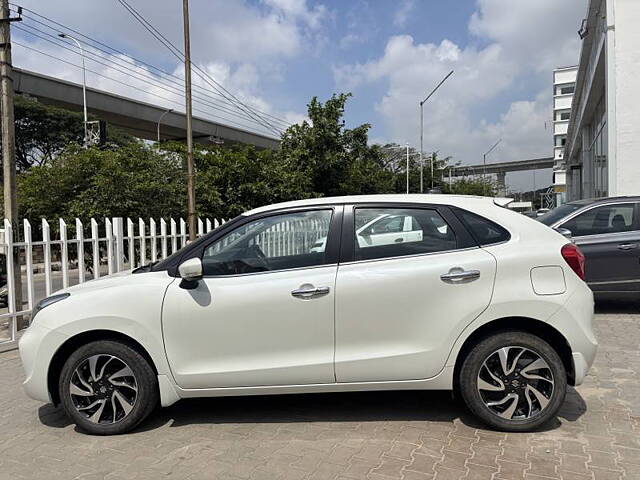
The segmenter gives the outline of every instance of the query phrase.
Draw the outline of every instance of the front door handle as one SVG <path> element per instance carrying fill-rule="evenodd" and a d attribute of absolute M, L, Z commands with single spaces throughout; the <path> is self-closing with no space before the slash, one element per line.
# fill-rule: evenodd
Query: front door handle
<path fill-rule="evenodd" d="M 637 248 L 637 244 L 635 243 L 627 243 L 623 244 L 619 244 L 617 248 L 621 250 L 629 250 Z"/>
<path fill-rule="evenodd" d="M 440 277 L 443 282 L 451 284 L 464 283 L 476 280 L 480 277 L 480 270 L 465 270 L 459 267 L 455 267 L 450 269 L 448 273 L 440 275 Z"/>
<path fill-rule="evenodd" d="M 310 284 L 302 284 L 299 288 L 292 291 L 291 294 L 294 297 L 306 300 L 320 297 L 326 295 L 330 292 L 330 287 L 326 286 L 316 287 Z"/>

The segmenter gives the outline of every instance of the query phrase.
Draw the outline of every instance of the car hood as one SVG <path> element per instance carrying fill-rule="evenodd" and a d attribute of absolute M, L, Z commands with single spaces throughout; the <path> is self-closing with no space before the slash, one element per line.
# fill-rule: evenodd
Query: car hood
<path fill-rule="evenodd" d="M 119 272 L 110 275 L 104 276 L 94 280 L 90 280 L 84 283 L 75 285 L 56 292 L 54 293 L 77 293 L 94 290 L 108 288 L 128 283 L 134 281 L 132 273 L 129 269 L 125 271 Z"/>

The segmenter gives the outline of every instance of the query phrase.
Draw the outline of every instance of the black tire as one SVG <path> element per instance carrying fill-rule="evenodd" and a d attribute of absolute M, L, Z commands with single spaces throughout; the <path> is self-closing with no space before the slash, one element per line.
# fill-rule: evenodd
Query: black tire
<path fill-rule="evenodd" d="M 491 427 L 501 431 L 514 432 L 533 431 L 554 418 L 565 399 L 567 384 L 567 374 L 563 363 L 557 352 L 545 341 L 530 333 L 519 331 L 503 331 L 484 338 L 477 343 L 468 353 L 462 365 L 459 376 L 459 388 L 466 405 L 478 418 Z M 500 356 L 497 351 L 506 347 L 515 347 L 526 349 L 523 356 L 537 354 L 549 367 L 537 371 L 536 377 L 552 375 L 551 380 L 525 380 L 522 371 L 527 369 L 527 375 L 532 376 L 525 365 L 521 369 L 520 364 L 513 362 L 520 350 L 507 350 L 512 357 L 507 361 L 507 365 L 514 366 L 515 370 L 510 375 L 504 375 L 502 364 L 493 374 L 500 377 L 498 381 L 488 377 L 488 367 L 482 365 L 488 360 L 488 365 L 495 365 Z M 501 405 L 495 406 L 501 396 L 511 394 L 519 395 L 515 401 L 516 405 L 523 405 L 514 412 L 511 419 L 504 418 L 499 414 L 510 415 L 509 410 Z M 544 407 L 532 391 L 524 391 L 528 382 L 537 389 L 547 388 L 548 402 Z M 495 392 L 487 391 L 480 392 L 478 385 L 484 378 L 488 378 L 490 383 L 499 390 Z M 509 399 L 504 405 L 513 405 Z M 495 401 L 488 397 L 495 394 Z M 482 378 L 478 379 L 482 369 Z M 485 403 L 494 403 L 491 407 Z M 495 411 L 504 408 L 502 412 Z"/>
<path fill-rule="evenodd" d="M 70 355 L 63 366 L 59 380 L 59 394 L 63 408 L 67 414 L 80 429 L 87 433 L 97 435 L 112 435 L 125 433 L 133 429 L 149 415 L 158 403 L 158 393 L 157 376 L 148 361 L 138 351 L 126 344 L 111 340 L 99 340 L 83 345 Z M 104 421 L 98 418 L 99 423 L 90 420 L 86 414 L 78 410 L 73 403 L 83 399 L 76 396 L 72 397 L 71 390 L 71 381 L 78 368 L 82 368 L 90 358 L 97 355 L 104 356 L 112 356 L 129 367 L 134 375 L 120 378 L 128 379 L 119 383 L 128 383 L 135 386 L 135 389 L 126 385 L 117 388 L 134 394 L 133 406 L 127 414 L 122 407 L 123 403 L 118 401 L 111 417 Z M 93 379 L 89 377 L 88 383 L 92 384 L 92 394 L 94 389 L 98 393 L 98 383 L 92 383 Z M 115 388 L 108 385 L 106 376 L 102 381 L 106 388 Z M 86 399 L 87 404 L 98 396 L 94 395 Z M 97 393 L 105 397 L 109 395 L 108 390 L 105 394 Z M 77 375 L 73 381 L 78 384 Z M 111 402 L 115 402 L 111 396 Z"/>

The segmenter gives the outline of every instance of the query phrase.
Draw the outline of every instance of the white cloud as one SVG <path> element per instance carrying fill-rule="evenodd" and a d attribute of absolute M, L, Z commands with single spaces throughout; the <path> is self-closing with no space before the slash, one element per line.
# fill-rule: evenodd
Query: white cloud
<path fill-rule="evenodd" d="M 499 137 L 504 140 L 491 155 L 491 161 L 524 159 L 552 155 L 552 132 L 544 128 L 552 113 L 551 70 L 556 66 L 578 62 L 579 47 L 575 28 L 583 12 L 585 0 L 537 0 L 533 2 L 515 2 L 511 0 L 478 0 L 478 11 L 470 18 L 469 31 L 477 40 L 464 47 L 445 39 L 438 43 L 418 43 L 409 35 L 392 36 L 387 42 L 384 52 L 377 58 L 366 63 L 339 66 L 334 68 L 334 76 L 339 89 L 352 90 L 367 84 L 382 83 L 387 89 L 375 106 L 381 114 L 387 131 L 385 136 L 397 142 L 419 145 L 419 101 L 451 70 L 456 71 L 424 107 L 425 121 L 425 150 L 436 149 L 462 163 L 481 163 L 483 154 Z M 533 89 L 533 93 L 517 98 L 518 92 Z M 516 96 L 516 100 L 511 103 L 502 99 Z"/>
<path fill-rule="evenodd" d="M 403 27 L 406 25 L 407 21 L 415 6 L 415 0 L 402 0 L 398 9 L 394 15 L 393 22 L 394 26 L 399 27 Z"/>

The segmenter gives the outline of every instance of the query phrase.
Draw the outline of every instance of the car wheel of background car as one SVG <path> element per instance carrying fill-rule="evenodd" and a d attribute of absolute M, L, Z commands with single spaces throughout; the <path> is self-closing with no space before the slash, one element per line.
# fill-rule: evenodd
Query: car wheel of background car
<path fill-rule="evenodd" d="M 59 393 L 62 405 L 67 413 L 80 429 L 89 433 L 99 435 L 107 435 L 124 433 L 132 429 L 148 416 L 158 402 L 157 376 L 145 358 L 138 352 L 126 344 L 110 340 L 101 340 L 86 344 L 78 349 L 67 359 L 62 370 L 59 382 Z"/>
<path fill-rule="evenodd" d="M 548 343 L 535 335 L 518 331 L 506 331 L 487 337 L 474 346 L 465 359 L 460 372 L 460 391 L 465 402 L 471 411 L 487 424 L 499 430 L 516 432 L 532 430 L 542 425 L 554 417 L 565 398 L 567 382 L 565 366 L 557 353 Z"/>

